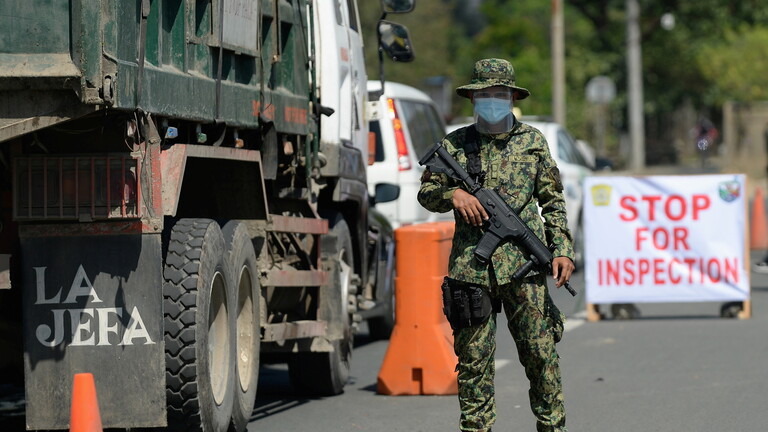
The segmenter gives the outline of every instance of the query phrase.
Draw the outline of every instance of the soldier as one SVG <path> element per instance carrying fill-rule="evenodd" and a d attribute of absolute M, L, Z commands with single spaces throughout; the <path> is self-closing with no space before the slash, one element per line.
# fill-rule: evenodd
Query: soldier
<path fill-rule="evenodd" d="M 454 329 L 454 346 L 458 359 L 458 396 L 461 410 L 460 427 L 462 431 L 489 431 L 496 418 L 494 391 L 494 367 L 496 315 L 502 305 L 523 366 L 530 383 L 530 406 L 537 420 L 536 431 L 566 431 L 564 404 L 558 355 L 555 346 L 562 336 L 564 317 L 551 300 L 544 273 L 531 272 L 521 280 L 512 279 L 512 274 L 527 260 L 520 249 L 510 242 L 499 246 L 487 264 L 483 265 L 472 254 L 482 235 L 481 225 L 489 216 L 475 197 L 459 187 L 459 183 L 442 173 L 432 173 L 427 169 L 422 176 L 418 202 L 432 212 L 454 211 L 456 222 L 446 285 L 451 290 L 470 287 L 478 288 L 493 307 L 470 305 L 473 309 L 484 309 L 487 315 L 462 328 L 449 318 Z M 552 272 L 558 288 L 566 283 L 574 270 L 572 237 L 567 227 L 566 213 L 559 171 L 541 132 L 517 120 L 512 112 L 513 102 L 530 96 L 529 90 L 516 86 L 514 69 L 508 61 L 500 59 L 483 59 L 475 64 L 470 84 L 456 88 L 458 94 L 471 100 L 474 106 L 475 124 L 449 133 L 441 143 L 466 171 L 487 188 L 495 188 L 521 218 L 546 244 L 554 246 Z M 541 218 L 536 205 L 541 207 Z"/>

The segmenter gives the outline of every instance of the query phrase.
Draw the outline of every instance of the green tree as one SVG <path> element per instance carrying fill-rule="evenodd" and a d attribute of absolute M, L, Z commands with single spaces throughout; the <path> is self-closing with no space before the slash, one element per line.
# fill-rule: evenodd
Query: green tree
<path fill-rule="evenodd" d="M 766 53 L 759 34 L 748 35 L 742 28 L 764 29 L 768 24 L 768 10 L 761 0 L 738 0 L 641 0 L 641 38 L 643 57 L 643 77 L 648 149 L 647 154 L 664 151 L 670 147 L 675 112 L 682 106 L 690 105 L 700 112 L 717 117 L 722 101 L 730 99 L 751 100 L 764 97 L 756 88 L 766 81 L 758 72 Z M 625 43 L 625 0 L 566 0 L 571 7 L 579 12 L 592 26 L 594 40 L 589 46 L 593 53 L 607 56 L 607 74 L 617 79 L 620 95 L 615 104 L 619 127 L 625 128 L 626 99 L 622 89 L 626 89 Z M 661 25 L 661 17 L 670 13 L 675 19 L 674 27 L 664 29 Z M 724 79 L 718 74 L 731 74 L 734 79 Z M 567 61 L 572 64 L 573 57 L 569 54 Z"/>
<path fill-rule="evenodd" d="M 408 63 L 396 63 L 386 59 L 384 65 L 385 78 L 390 81 L 400 82 L 419 88 L 423 88 L 425 78 L 433 76 L 447 76 L 455 80 L 455 48 L 464 36 L 463 31 L 453 22 L 453 13 L 457 0 L 417 0 L 415 10 L 407 14 L 389 14 L 385 19 L 403 24 L 408 27 L 415 54 L 415 61 Z M 368 0 L 359 2 L 361 25 L 364 33 L 366 61 L 369 79 L 379 79 L 378 48 L 376 34 L 376 25 L 381 15 L 380 2 Z"/>
<path fill-rule="evenodd" d="M 768 36 L 768 28 L 745 26 L 737 30 L 730 30 L 726 32 L 722 40 L 709 44 L 701 49 L 697 58 L 698 65 L 703 75 L 711 84 L 705 93 L 708 101 L 718 104 L 730 99 L 744 102 L 768 100 Z"/>
<path fill-rule="evenodd" d="M 640 0 L 645 110 L 649 150 L 670 148 L 674 114 L 681 106 L 692 106 L 698 111 L 717 115 L 721 102 L 731 99 L 746 101 L 766 99 L 768 75 L 763 74 L 768 62 L 768 8 L 764 7 L 764 0 Z M 551 115 L 552 84 L 550 32 L 551 24 L 551 3 L 538 0 L 484 0 L 479 1 L 456 0 L 418 0 L 414 12 L 404 15 L 388 15 L 389 19 L 409 26 L 416 55 L 414 63 L 396 64 L 385 60 L 385 78 L 423 88 L 425 78 L 432 76 L 448 76 L 456 87 L 469 79 L 474 62 L 480 58 L 501 57 L 511 60 L 517 72 L 518 84 L 531 90 L 533 96 L 518 104 L 525 114 Z M 590 137 L 591 108 L 584 98 L 585 84 L 594 76 L 605 75 L 615 80 L 618 94 L 611 106 L 613 125 L 620 130 L 626 130 L 626 0 L 565 0 L 566 98 L 568 128 L 578 137 Z M 375 25 L 381 14 L 378 1 L 361 1 L 360 12 L 365 34 L 369 79 L 379 78 Z M 455 97 L 454 115 L 469 115 L 472 107 L 463 99 Z M 674 27 L 662 27 L 661 19 L 667 13 L 676 18 Z M 607 143 L 616 150 L 618 138 Z"/>

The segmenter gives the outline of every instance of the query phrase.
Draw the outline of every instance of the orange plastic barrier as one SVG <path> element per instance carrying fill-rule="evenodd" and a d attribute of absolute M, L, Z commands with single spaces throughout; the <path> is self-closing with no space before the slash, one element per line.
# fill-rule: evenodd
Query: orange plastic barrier
<path fill-rule="evenodd" d="M 768 219 L 766 219 L 766 213 L 763 193 L 760 187 L 756 189 L 751 216 L 750 239 L 751 250 L 762 249 L 768 249 Z"/>
<path fill-rule="evenodd" d="M 441 286 L 443 278 L 448 272 L 448 261 L 454 229 L 454 222 L 438 222 L 401 227 L 395 231 L 396 249 L 396 321 L 378 378 L 377 393 L 389 395 L 445 395 L 457 393 L 457 374 L 455 370 L 458 358 L 454 355 L 452 330 L 442 311 L 442 301 Z"/>
<path fill-rule="evenodd" d="M 103 432 L 102 424 L 98 404 L 94 379 L 92 373 L 79 373 L 74 376 L 70 423 L 70 432 Z"/>

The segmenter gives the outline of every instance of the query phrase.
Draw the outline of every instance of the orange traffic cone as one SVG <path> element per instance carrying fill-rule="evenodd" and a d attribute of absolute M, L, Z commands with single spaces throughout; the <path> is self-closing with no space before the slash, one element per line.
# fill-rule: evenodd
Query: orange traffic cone
<path fill-rule="evenodd" d="M 101 419 L 98 404 L 94 379 L 92 373 L 79 373 L 74 376 L 71 410 L 70 427 L 70 432 L 103 432 Z"/>
<path fill-rule="evenodd" d="M 768 219 L 766 219 L 766 213 L 764 199 L 762 190 L 758 187 L 756 190 L 754 200 L 751 217 L 750 240 L 751 250 L 761 249 L 768 249 Z"/>
<path fill-rule="evenodd" d="M 457 393 L 457 373 L 455 369 L 457 358 L 453 349 L 453 333 L 442 311 L 441 283 L 448 270 L 448 260 L 454 228 L 454 222 L 436 222 L 401 227 L 395 231 L 396 247 L 396 284 L 395 288 L 396 308 L 395 324 L 384 360 L 377 379 L 377 393 L 389 395 L 444 395 Z"/>

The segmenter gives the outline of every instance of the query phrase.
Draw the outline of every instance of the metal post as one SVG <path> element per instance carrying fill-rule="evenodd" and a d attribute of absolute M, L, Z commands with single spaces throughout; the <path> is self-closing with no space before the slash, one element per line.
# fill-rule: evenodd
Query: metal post
<path fill-rule="evenodd" d="M 632 151 L 631 167 L 635 171 L 641 171 L 645 166 L 645 136 L 644 132 L 642 66 L 639 21 L 640 12 L 638 0 L 626 0 L 627 24 L 627 44 L 628 56 L 627 60 L 628 76 L 628 104 L 630 143 Z"/>
<path fill-rule="evenodd" d="M 566 120 L 565 97 L 564 34 L 564 21 L 562 5 L 562 0 L 552 0 L 552 20 L 551 25 L 552 47 L 553 96 L 553 116 L 555 122 L 565 125 Z"/>

